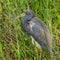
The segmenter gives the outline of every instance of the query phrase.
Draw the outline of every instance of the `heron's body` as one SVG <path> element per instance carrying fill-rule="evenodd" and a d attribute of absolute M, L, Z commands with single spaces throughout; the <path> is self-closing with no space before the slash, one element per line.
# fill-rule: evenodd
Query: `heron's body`
<path fill-rule="evenodd" d="M 51 41 L 49 29 L 47 27 L 41 20 L 34 16 L 32 17 L 33 16 L 29 16 L 31 17 L 27 16 L 23 18 L 22 21 L 22 26 L 25 32 L 32 36 L 38 44 L 37 47 L 39 44 L 42 48 L 43 49 L 47 51 L 48 52 L 52 52 L 52 41 Z M 27 18 L 28 18 L 28 19 L 27 20 Z M 30 19 L 29 20 L 29 18 L 30 18 Z"/>

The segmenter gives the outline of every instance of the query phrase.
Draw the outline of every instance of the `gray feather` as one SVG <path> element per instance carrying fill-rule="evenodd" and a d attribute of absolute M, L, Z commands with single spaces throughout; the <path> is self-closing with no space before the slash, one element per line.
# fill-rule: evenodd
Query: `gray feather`
<path fill-rule="evenodd" d="M 53 42 L 49 42 L 51 41 L 50 34 L 50 33 L 47 27 L 43 22 L 38 19 L 39 18 L 33 17 L 35 18 L 31 19 L 29 26 L 33 26 L 31 28 L 31 34 L 38 43 L 39 44 L 40 44 L 43 49 L 47 51 L 51 51 L 52 50 L 48 48 L 50 47 L 51 49 L 52 45 L 51 47 L 52 43 Z M 31 24 L 31 22 L 32 22 L 32 23 Z"/>

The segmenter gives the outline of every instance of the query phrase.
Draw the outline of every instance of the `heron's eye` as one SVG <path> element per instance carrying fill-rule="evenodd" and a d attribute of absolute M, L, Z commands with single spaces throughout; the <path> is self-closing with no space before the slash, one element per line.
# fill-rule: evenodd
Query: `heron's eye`
<path fill-rule="evenodd" d="M 22 17 L 26 16 L 26 13 L 22 13 L 21 16 Z"/>

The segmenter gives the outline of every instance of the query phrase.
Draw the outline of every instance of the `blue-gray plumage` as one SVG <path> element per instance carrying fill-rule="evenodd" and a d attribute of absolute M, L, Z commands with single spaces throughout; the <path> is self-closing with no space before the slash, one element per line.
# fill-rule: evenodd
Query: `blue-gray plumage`
<path fill-rule="evenodd" d="M 34 16 L 34 13 L 30 10 L 26 10 L 23 15 L 22 22 L 22 26 L 25 32 L 32 36 L 35 40 L 42 48 L 43 49 L 47 51 L 48 52 L 52 53 L 52 43 L 49 30 L 45 24 L 41 21 L 42 20 Z"/>

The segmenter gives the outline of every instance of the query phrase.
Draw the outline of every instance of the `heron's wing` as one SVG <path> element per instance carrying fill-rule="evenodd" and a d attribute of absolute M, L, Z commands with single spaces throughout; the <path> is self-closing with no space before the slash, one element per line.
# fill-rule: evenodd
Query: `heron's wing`
<path fill-rule="evenodd" d="M 47 49 L 48 49 L 47 45 L 48 47 L 47 43 L 44 31 L 42 27 L 38 25 L 36 25 L 32 27 L 32 33 L 33 31 L 32 35 L 35 39 L 37 43 L 38 41 L 38 44 L 40 44 L 42 48 Z"/>
<path fill-rule="evenodd" d="M 47 38 L 48 36 L 46 36 L 50 34 L 49 33 L 48 29 L 45 24 L 41 21 L 40 21 L 36 18 L 34 18 L 30 21 L 33 21 L 34 25 L 32 27 L 32 35 L 35 39 L 41 46 L 42 48 L 48 50 L 46 51 L 50 50 L 47 48 L 49 48 L 48 46 L 49 42 L 48 44 L 49 39 L 48 41 Z M 51 36 L 49 36 L 49 37 L 50 37 Z"/>
<path fill-rule="evenodd" d="M 36 17 L 34 17 L 34 20 L 38 22 L 36 23 L 41 23 L 39 24 L 43 27 L 45 34 L 45 35 L 47 39 L 46 39 L 49 46 L 49 49 L 52 54 L 52 41 L 49 29 L 48 28 L 44 22 L 40 19 Z"/>

